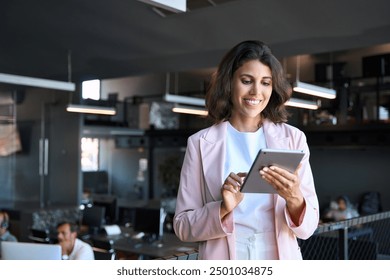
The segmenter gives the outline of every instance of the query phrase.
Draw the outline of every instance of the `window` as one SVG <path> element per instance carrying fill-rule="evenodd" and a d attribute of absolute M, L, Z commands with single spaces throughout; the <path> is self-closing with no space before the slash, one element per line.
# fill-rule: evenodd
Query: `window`
<path fill-rule="evenodd" d="M 386 107 L 380 106 L 379 109 L 379 120 L 384 121 L 390 120 L 389 119 L 389 111 Z"/>
<path fill-rule="evenodd" d="M 99 139 L 97 138 L 89 138 L 83 137 L 81 140 L 81 170 L 84 171 L 97 171 L 99 168 Z"/>
<path fill-rule="evenodd" d="M 100 98 L 100 80 L 96 79 L 95 80 L 91 80 L 85 81 L 82 82 L 82 98 L 85 99 L 90 99 L 99 100 Z"/>

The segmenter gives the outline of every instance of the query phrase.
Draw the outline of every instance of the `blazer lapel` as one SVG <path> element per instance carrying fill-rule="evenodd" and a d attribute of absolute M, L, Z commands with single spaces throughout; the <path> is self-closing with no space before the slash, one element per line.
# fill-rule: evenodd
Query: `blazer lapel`
<path fill-rule="evenodd" d="M 212 198 L 216 201 L 221 199 L 221 188 L 223 180 L 223 174 L 225 158 L 226 140 L 226 122 L 210 127 L 206 134 L 200 139 L 200 149 L 203 167 L 203 173 L 205 177 L 206 186 L 209 191 Z"/>
<path fill-rule="evenodd" d="M 271 122 L 267 120 L 265 120 L 263 126 L 264 124 L 264 132 L 266 140 L 267 146 L 267 147 L 273 149 L 289 149 L 290 138 L 285 136 L 281 133 L 282 131 L 278 126 Z"/>

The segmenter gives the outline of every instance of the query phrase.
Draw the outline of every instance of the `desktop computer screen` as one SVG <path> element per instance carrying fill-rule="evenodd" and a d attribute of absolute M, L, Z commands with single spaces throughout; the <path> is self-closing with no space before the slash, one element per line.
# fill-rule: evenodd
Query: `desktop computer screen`
<path fill-rule="evenodd" d="M 108 194 L 109 191 L 108 174 L 106 171 L 83 171 L 83 190 L 91 193 Z"/>
<path fill-rule="evenodd" d="M 92 204 L 93 206 L 97 206 L 104 207 L 105 209 L 105 222 L 108 224 L 115 224 L 117 221 L 117 199 L 115 196 L 105 195 L 98 195 L 95 194 L 91 195 L 92 200 Z"/>
<path fill-rule="evenodd" d="M 62 255 L 61 250 L 61 246 L 57 244 L 30 243 L 26 242 L 14 242 L 2 241 L 1 244 L 1 256 L 3 260 L 61 260 Z"/>
<path fill-rule="evenodd" d="M 134 218 L 134 232 L 143 232 L 148 237 L 153 240 L 162 239 L 163 233 L 163 226 L 165 218 L 165 212 L 163 208 L 136 208 Z"/>
<path fill-rule="evenodd" d="M 98 233 L 99 230 L 106 224 L 105 220 L 106 212 L 106 208 L 101 206 L 94 206 L 90 207 L 86 207 L 83 211 L 82 225 L 88 226 L 90 234 L 91 233 Z"/>

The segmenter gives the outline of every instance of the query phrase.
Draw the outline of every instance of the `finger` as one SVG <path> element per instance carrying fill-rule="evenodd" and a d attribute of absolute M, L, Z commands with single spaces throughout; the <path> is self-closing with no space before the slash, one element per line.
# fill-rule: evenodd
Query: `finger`
<path fill-rule="evenodd" d="M 260 170 L 260 174 L 263 179 L 265 180 L 277 190 L 281 188 L 282 187 L 282 183 L 280 181 L 275 175 L 270 173 L 271 172 L 265 172 L 264 170 Z"/>
<path fill-rule="evenodd" d="M 240 172 L 236 174 L 241 178 L 245 178 L 247 176 L 247 172 Z"/>
<path fill-rule="evenodd" d="M 240 188 L 241 186 L 241 181 L 240 177 L 238 182 L 236 179 L 229 176 L 225 181 L 225 184 L 232 185 L 233 187 Z"/>
<path fill-rule="evenodd" d="M 229 184 L 224 184 L 222 188 L 224 190 L 229 191 L 233 193 L 237 193 L 238 191 L 235 187 Z"/>
<path fill-rule="evenodd" d="M 284 178 L 291 181 L 296 181 L 296 179 L 297 177 L 295 173 L 291 173 L 291 172 L 285 169 L 275 166 L 270 166 L 269 169 L 271 170 L 271 174 L 273 172 L 275 172 L 275 176 L 277 177 L 279 176 L 280 181 L 283 181 Z"/>
<path fill-rule="evenodd" d="M 234 174 L 236 173 L 232 172 L 229 175 L 229 177 L 233 178 L 233 179 L 241 185 L 243 180 L 243 178 L 242 174 L 246 174 L 244 173 L 240 173 Z"/>
<path fill-rule="evenodd" d="M 263 168 L 260 172 L 261 176 L 269 183 L 275 187 L 276 189 L 287 188 L 291 188 L 295 185 L 297 178 L 296 176 L 291 176 L 287 178 L 273 170 L 269 168 Z M 287 170 L 286 173 L 290 173 Z"/>
<path fill-rule="evenodd" d="M 240 189 L 243 182 L 245 178 L 241 177 L 247 173 L 240 173 L 236 174 L 232 172 L 231 172 L 228 177 L 227 179 L 226 177 L 225 183 L 231 184 L 239 190 Z"/>
<path fill-rule="evenodd" d="M 302 165 L 301 163 L 300 163 L 294 173 L 297 177 L 298 175 L 298 173 Z"/>

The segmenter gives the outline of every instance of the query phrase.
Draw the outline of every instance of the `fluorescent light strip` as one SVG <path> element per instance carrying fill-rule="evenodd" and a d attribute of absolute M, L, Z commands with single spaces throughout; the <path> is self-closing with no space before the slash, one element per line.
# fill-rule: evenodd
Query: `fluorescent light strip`
<path fill-rule="evenodd" d="M 189 106 L 175 105 L 172 109 L 172 111 L 176 113 L 191 114 L 195 115 L 206 116 L 208 115 L 208 111 L 204 109 L 191 106 Z"/>
<path fill-rule="evenodd" d="M 199 106 L 205 106 L 205 101 L 203 98 L 187 97 L 188 96 L 175 95 L 167 93 L 166 93 L 164 97 L 165 101 L 170 102 L 183 104 Z"/>
<path fill-rule="evenodd" d="M 185 0 L 137 0 L 141 2 L 142 2 L 161 8 L 177 13 L 182 12 L 186 12 L 187 8 L 187 1 Z"/>
<path fill-rule="evenodd" d="M 81 113 L 94 114 L 113 115 L 117 114 L 116 113 L 116 109 L 112 107 L 105 107 L 95 106 L 85 105 L 69 104 L 66 110 L 69 112 Z"/>
<path fill-rule="evenodd" d="M 318 106 L 316 102 L 312 101 L 305 100 L 294 98 L 289 98 L 291 99 L 284 104 L 287 106 L 296 107 L 301 108 L 313 110 L 317 110 L 318 108 Z"/>
<path fill-rule="evenodd" d="M 333 89 L 326 88 L 310 84 L 297 81 L 294 85 L 293 89 L 294 91 L 303 93 L 329 99 L 335 99 L 336 97 L 336 91 Z"/>
<path fill-rule="evenodd" d="M 0 73 L 0 83 L 3 83 L 20 85 L 36 87 L 54 89 L 58 90 L 71 91 L 75 91 L 75 84 L 70 82 L 65 82 L 45 79 L 37 78 L 8 74 Z"/>

